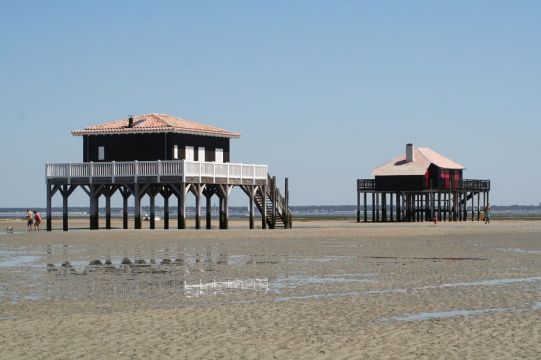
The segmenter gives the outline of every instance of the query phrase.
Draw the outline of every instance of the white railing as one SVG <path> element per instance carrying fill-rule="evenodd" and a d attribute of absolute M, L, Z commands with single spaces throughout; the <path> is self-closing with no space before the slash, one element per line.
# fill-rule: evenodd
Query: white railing
<path fill-rule="evenodd" d="M 263 165 L 232 163 L 203 162 L 182 160 L 162 161 L 107 162 L 63 163 L 46 163 L 46 179 L 59 178 L 71 178 L 75 177 L 84 178 L 111 177 L 111 178 L 122 177 L 155 176 L 159 178 L 162 176 L 182 176 L 183 180 L 187 177 L 208 178 L 215 179 L 236 180 L 267 180 L 267 165 Z"/>

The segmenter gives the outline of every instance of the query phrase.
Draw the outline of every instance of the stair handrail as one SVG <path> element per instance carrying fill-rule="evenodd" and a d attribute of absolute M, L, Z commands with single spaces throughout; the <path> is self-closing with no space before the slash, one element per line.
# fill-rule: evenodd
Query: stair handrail
<path fill-rule="evenodd" d="M 267 186 L 267 194 L 276 204 L 277 213 L 280 217 L 283 223 L 287 226 L 291 226 L 291 212 L 289 208 L 285 202 L 285 198 L 281 194 L 279 189 L 275 185 L 276 191 L 276 199 L 273 198 L 273 195 L 271 190 L 271 186 Z M 273 179 L 268 173 L 268 185 L 272 184 Z M 285 211 L 287 211 L 287 216 L 285 215 Z"/>

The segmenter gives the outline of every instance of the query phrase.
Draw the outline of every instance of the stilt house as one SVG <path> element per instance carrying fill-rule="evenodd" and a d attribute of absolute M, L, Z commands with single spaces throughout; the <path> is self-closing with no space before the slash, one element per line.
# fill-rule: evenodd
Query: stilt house
<path fill-rule="evenodd" d="M 268 175 L 267 165 L 231 163 L 230 140 L 241 136 L 237 133 L 220 128 L 163 114 L 152 113 L 109 122 L 72 131 L 73 136 L 83 136 L 83 163 L 46 164 L 47 204 L 47 231 L 52 229 L 51 205 L 53 196 L 59 191 L 63 199 L 63 230 L 68 230 L 68 199 L 74 190 L 81 188 L 90 197 L 90 229 L 99 229 L 99 198 L 105 197 L 106 228 L 111 228 L 111 197 L 118 191 L 123 197 L 123 228 L 128 228 L 128 199 L 133 198 L 135 228 L 141 228 L 141 200 L 145 195 L 150 197 L 150 229 L 155 228 L 155 197 L 160 194 L 164 200 L 164 228 L 169 228 L 169 198 L 174 195 L 178 204 L 178 229 L 186 229 L 186 198 L 189 193 L 194 194 L 196 203 L 195 227 L 200 229 L 200 196 L 206 197 L 206 227 L 211 229 L 211 199 L 215 194 L 220 200 L 219 219 L 220 228 L 228 229 L 228 198 L 234 186 L 240 187 L 249 197 L 249 227 L 254 228 L 254 204 L 262 214 L 262 228 L 291 227 L 291 214 L 288 207 L 287 179 L 284 197 L 276 187 L 276 179 Z"/>
<path fill-rule="evenodd" d="M 361 222 L 361 194 L 363 194 L 363 215 L 364 221 L 368 221 L 368 195 L 371 195 L 371 221 L 395 221 L 454 220 L 466 220 L 470 210 L 472 220 L 481 216 L 481 195 L 483 207 L 489 202 L 490 180 L 463 180 L 463 166 L 429 148 L 417 148 L 412 144 L 407 144 L 405 153 L 390 161 L 378 167 L 373 171 L 374 179 L 357 179 L 357 221 Z M 468 201 L 472 202 L 468 210 Z M 477 199 L 477 208 L 474 204 Z"/>

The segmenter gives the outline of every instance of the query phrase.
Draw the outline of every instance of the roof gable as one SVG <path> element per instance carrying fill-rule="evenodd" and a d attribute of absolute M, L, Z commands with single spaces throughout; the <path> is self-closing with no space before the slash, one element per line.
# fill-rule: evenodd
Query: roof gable
<path fill-rule="evenodd" d="M 240 134 L 216 127 L 164 114 L 149 113 L 133 117 L 133 125 L 128 127 L 128 118 L 108 122 L 92 126 L 86 127 L 82 130 L 76 130 L 72 131 L 73 136 L 94 135 L 123 134 L 152 133 L 179 133 L 197 135 L 222 137 L 231 138 L 239 138 Z"/>
<path fill-rule="evenodd" d="M 441 168 L 448 169 L 464 169 L 463 166 L 429 148 L 418 148 L 414 147 L 414 160 L 410 162 L 406 162 L 406 154 L 403 154 L 392 160 L 374 169 L 373 174 L 375 176 L 407 176 L 424 175 L 431 164 L 433 164 Z"/>

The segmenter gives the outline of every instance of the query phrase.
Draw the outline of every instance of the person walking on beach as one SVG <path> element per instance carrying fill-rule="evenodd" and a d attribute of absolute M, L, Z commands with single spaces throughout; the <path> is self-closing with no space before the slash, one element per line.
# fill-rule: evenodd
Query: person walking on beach
<path fill-rule="evenodd" d="M 40 225 L 42 220 L 41 213 L 39 212 L 34 211 L 34 230 L 36 231 L 40 231 Z"/>
<path fill-rule="evenodd" d="M 491 209 L 490 204 L 487 204 L 485 208 L 485 224 L 489 224 L 490 223 Z"/>
<path fill-rule="evenodd" d="M 28 231 L 32 231 L 33 222 L 34 218 L 32 210 L 28 209 L 27 208 L 26 215 L 27 223 L 27 227 Z"/>

